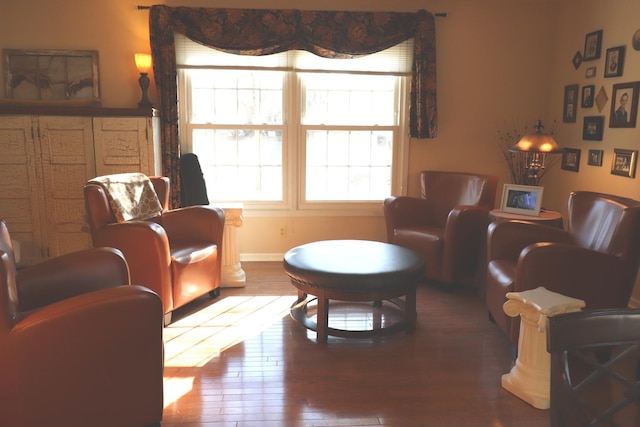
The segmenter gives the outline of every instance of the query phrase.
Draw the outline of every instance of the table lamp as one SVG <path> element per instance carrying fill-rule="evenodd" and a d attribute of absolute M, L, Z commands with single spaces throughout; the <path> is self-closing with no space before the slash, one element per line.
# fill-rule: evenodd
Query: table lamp
<path fill-rule="evenodd" d="M 142 92 L 142 97 L 139 103 L 138 102 L 139 107 L 152 107 L 152 104 L 148 97 L 148 90 L 150 82 L 148 75 L 149 70 L 151 69 L 151 65 L 152 59 L 150 54 L 136 53 L 135 58 L 136 67 L 140 73 L 139 84 L 141 88 Z"/>
<path fill-rule="evenodd" d="M 534 125 L 535 133 L 526 135 L 521 138 L 518 143 L 509 149 L 508 151 L 525 153 L 526 157 L 526 167 L 528 170 L 528 185 L 538 186 L 540 178 L 540 171 L 545 168 L 545 162 L 547 154 L 561 153 L 563 151 L 558 145 L 554 138 L 550 135 L 542 132 L 543 127 L 541 119 Z"/>

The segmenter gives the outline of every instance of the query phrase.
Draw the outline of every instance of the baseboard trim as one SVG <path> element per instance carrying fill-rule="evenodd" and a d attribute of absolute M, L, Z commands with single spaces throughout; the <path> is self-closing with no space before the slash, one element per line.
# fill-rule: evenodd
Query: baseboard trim
<path fill-rule="evenodd" d="M 251 262 L 263 262 L 282 261 L 284 254 L 280 253 L 258 253 L 248 254 L 240 254 L 239 258 L 242 263 L 242 261 Z"/>

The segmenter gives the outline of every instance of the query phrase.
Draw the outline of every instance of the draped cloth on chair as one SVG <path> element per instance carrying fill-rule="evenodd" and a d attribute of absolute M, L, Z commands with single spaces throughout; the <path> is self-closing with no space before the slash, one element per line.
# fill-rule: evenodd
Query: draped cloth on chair
<path fill-rule="evenodd" d="M 154 73 L 160 105 L 163 173 L 171 178 L 171 205 L 178 206 L 180 202 L 180 193 L 176 55 L 175 50 L 174 33 L 179 33 L 199 43 L 231 53 L 246 55 L 264 55 L 293 50 L 306 50 L 322 57 L 337 58 L 347 58 L 381 51 L 410 38 L 414 38 L 414 56 L 410 102 L 409 135 L 415 138 L 435 138 L 437 129 L 435 37 L 434 15 L 422 10 L 412 13 L 279 10 L 196 8 L 155 5 L 150 8 L 150 36 Z"/>

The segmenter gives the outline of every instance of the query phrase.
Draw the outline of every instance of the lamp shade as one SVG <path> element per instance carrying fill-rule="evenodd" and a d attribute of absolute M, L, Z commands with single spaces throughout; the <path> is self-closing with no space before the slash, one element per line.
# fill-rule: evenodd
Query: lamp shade
<path fill-rule="evenodd" d="M 516 152 L 550 153 L 559 153 L 563 151 L 552 136 L 548 134 L 542 133 L 543 124 L 539 119 L 534 127 L 536 132 L 532 134 L 528 134 L 522 137 L 519 142 L 509 149 L 509 151 Z"/>
<path fill-rule="evenodd" d="M 139 72 L 142 73 L 148 73 L 151 68 L 151 63 L 152 59 L 150 54 L 140 53 L 136 53 L 135 56 L 135 60 L 136 66 Z"/>

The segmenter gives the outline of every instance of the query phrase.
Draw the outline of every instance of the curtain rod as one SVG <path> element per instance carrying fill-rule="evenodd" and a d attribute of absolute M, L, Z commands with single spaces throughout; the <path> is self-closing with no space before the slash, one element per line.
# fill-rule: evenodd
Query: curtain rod
<path fill-rule="evenodd" d="M 441 17 L 445 18 L 449 15 L 445 12 L 442 12 L 438 13 L 434 13 L 434 16 L 437 17 Z M 146 6 L 138 5 L 137 8 L 139 10 L 149 10 L 150 8 L 150 6 Z"/>

